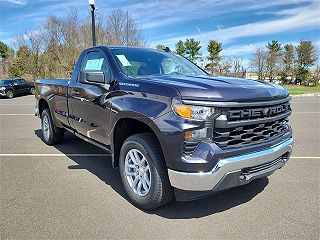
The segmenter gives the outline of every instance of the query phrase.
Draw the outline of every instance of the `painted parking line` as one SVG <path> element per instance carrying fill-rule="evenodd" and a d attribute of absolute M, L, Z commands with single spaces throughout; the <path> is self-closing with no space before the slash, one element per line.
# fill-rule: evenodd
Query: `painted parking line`
<path fill-rule="evenodd" d="M 10 113 L 11 114 L 7 113 L 9 114 L 0 114 L 0 116 L 35 116 L 35 114 L 23 113 L 22 114 Z"/>
<path fill-rule="evenodd" d="M 37 157 L 65 157 L 63 156 L 72 157 L 102 157 L 111 156 L 111 154 L 95 154 L 87 153 L 81 154 L 77 153 L 65 154 L 58 154 L 60 153 L 54 154 L 45 154 L 23 153 L 2 153 L 1 155 L 0 153 L 0 157 Z"/>
<path fill-rule="evenodd" d="M 31 104 L 25 103 L 0 103 L 0 105 L 13 106 L 21 106 L 19 105 L 23 106 L 27 105 L 29 106 L 33 106 L 36 104 L 33 104 L 29 103 Z"/>
<path fill-rule="evenodd" d="M 12 156 L 17 157 L 25 157 L 23 156 L 30 157 L 65 157 L 63 156 L 72 157 L 102 157 L 111 156 L 111 154 L 102 154 L 86 153 L 82 154 L 78 153 L 72 153 L 68 154 L 56 153 L 48 154 L 50 153 L 2 153 L 0 156 L 12 157 Z M 311 156 L 306 157 L 296 156 L 291 156 L 290 159 L 320 159 L 320 156 L 316 156 L 310 157 Z"/>
<path fill-rule="evenodd" d="M 294 112 L 293 110 L 292 114 L 320 114 L 320 112 Z"/>

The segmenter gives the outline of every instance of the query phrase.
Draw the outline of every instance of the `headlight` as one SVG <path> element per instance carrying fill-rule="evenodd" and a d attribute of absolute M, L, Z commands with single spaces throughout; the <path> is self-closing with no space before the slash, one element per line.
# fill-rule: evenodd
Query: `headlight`
<path fill-rule="evenodd" d="M 213 114 L 215 109 L 211 107 L 198 106 L 192 105 L 186 105 L 181 102 L 181 100 L 177 99 L 173 99 L 172 102 L 172 108 L 175 113 L 180 116 L 185 118 L 189 118 L 205 120 Z"/>

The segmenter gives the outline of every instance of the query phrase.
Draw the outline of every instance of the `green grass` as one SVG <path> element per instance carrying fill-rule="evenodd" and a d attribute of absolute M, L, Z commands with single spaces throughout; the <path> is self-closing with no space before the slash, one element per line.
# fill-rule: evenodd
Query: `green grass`
<path fill-rule="evenodd" d="M 285 85 L 282 87 L 284 87 L 288 90 L 291 95 L 295 95 L 309 93 L 320 93 L 320 85 L 318 86 L 307 86 L 291 85 Z"/>

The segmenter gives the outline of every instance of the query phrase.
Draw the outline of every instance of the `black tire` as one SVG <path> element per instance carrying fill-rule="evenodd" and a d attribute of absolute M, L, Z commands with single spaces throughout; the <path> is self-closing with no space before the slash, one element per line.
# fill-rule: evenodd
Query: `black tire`
<path fill-rule="evenodd" d="M 31 88 L 30 89 L 30 94 L 34 95 L 35 93 L 35 88 L 33 87 Z"/>
<path fill-rule="evenodd" d="M 14 96 L 14 92 L 12 90 L 8 90 L 6 93 L 6 96 L 10 99 L 12 99 Z"/>
<path fill-rule="evenodd" d="M 56 127 L 52 119 L 51 114 L 49 109 L 48 108 L 44 110 L 43 111 L 41 115 L 42 138 L 45 143 L 49 145 L 54 145 L 59 143 L 62 141 L 64 133 L 64 130 L 61 128 Z"/>
<path fill-rule="evenodd" d="M 124 186 L 126 192 L 133 204 L 140 208 L 148 210 L 152 210 L 161 206 L 171 201 L 174 195 L 173 189 L 170 183 L 162 151 L 154 135 L 149 133 L 142 134 L 137 134 L 129 137 L 124 143 L 121 149 L 119 160 L 119 167 L 121 179 Z M 125 166 L 126 156 L 130 150 L 135 149 L 141 152 L 145 157 L 147 159 L 150 171 L 150 185 L 148 193 L 144 196 L 140 196 L 133 190 L 129 184 L 125 171 Z"/>

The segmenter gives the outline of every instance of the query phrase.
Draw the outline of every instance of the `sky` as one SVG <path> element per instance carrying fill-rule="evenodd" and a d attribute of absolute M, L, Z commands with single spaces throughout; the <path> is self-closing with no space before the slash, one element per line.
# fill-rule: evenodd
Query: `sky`
<path fill-rule="evenodd" d="M 205 53 L 209 39 L 215 39 L 222 43 L 223 47 L 222 56 L 237 58 L 249 56 L 256 47 L 265 45 L 272 40 L 279 40 L 283 45 L 287 43 L 297 44 L 301 40 L 313 40 L 320 44 L 320 0 L 129 0 L 94 0 L 98 10 L 105 15 L 109 14 L 112 10 L 121 8 L 129 13 L 141 28 L 149 46 L 154 47 L 160 43 L 173 49 L 177 41 L 192 37 L 201 42 L 203 55 Z M 0 0 L 0 40 L 10 44 L 14 35 L 24 32 L 28 29 L 35 29 L 40 26 L 49 15 L 64 16 L 69 9 L 77 8 L 81 16 L 85 17 L 91 12 L 87 0 Z"/>

